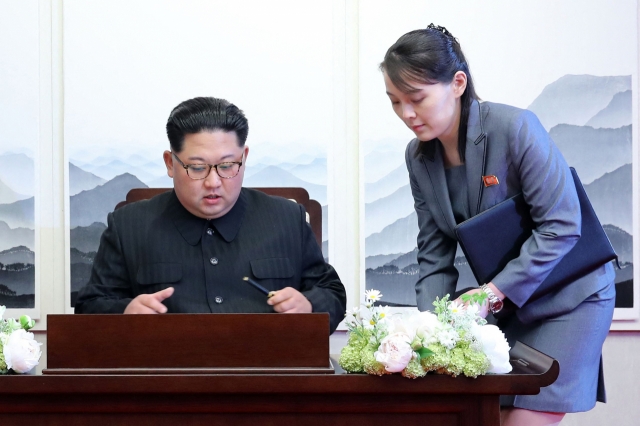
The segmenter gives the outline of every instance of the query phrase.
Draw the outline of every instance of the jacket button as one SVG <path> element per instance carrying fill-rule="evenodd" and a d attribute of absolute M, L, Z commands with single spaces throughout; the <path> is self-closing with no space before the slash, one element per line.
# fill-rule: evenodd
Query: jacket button
<path fill-rule="evenodd" d="M 218 259 L 216 257 L 212 257 L 210 260 L 210 263 L 213 265 L 217 265 L 218 263 Z"/>
<path fill-rule="evenodd" d="M 206 233 L 210 236 L 214 234 L 214 232 L 212 228 L 208 228 L 206 231 Z"/>
<path fill-rule="evenodd" d="M 217 296 L 215 297 L 215 301 L 218 305 L 219 304 L 223 303 L 223 298 L 219 296 Z"/>

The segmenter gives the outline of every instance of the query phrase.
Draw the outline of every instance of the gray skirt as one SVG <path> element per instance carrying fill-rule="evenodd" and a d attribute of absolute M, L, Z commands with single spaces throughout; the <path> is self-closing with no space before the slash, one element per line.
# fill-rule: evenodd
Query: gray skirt
<path fill-rule="evenodd" d="M 560 367 L 559 377 L 552 385 L 542 388 L 538 395 L 501 396 L 501 406 L 510 406 L 537 411 L 565 413 L 587 411 L 595 406 L 596 401 L 605 402 L 604 378 L 602 372 L 602 347 L 609 330 L 612 319 L 615 302 L 615 285 L 612 281 L 608 286 L 589 297 L 574 309 L 568 313 L 527 324 L 522 323 L 514 314 L 497 322 L 512 346 L 516 341 L 520 341 L 558 360 Z"/>

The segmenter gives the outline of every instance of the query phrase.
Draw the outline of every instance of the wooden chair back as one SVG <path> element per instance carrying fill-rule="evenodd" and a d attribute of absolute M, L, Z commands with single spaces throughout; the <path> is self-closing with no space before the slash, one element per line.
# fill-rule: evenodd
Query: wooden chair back
<path fill-rule="evenodd" d="M 263 192 L 269 195 L 278 196 L 293 200 L 303 206 L 308 214 L 308 221 L 320 247 L 322 247 L 322 210 L 319 202 L 310 198 L 306 189 L 299 187 L 266 187 L 262 188 L 251 188 Z M 125 200 L 118 203 L 115 208 L 115 210 L 126 204 L 142 200 L 148 199 L 165 192 L 170 191 L 174 188 L 134 188 L 128 192 Z"/>

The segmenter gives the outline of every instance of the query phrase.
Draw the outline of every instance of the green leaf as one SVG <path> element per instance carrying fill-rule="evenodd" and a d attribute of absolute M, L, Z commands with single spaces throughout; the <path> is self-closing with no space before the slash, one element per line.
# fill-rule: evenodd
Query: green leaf
<path fill-rule="evenodd" d="M 434 352 L 430 350 L 425 347 L 420 348 L 417 352 L 421 359 L 424 358 L 431 356 Z"/>
<path fill-rule="evenodd" d="M 35 321 L 34 321 L 27 315 L 21 315 L 19 319 L 20 324 L 23 329 L 28 330 L 34 326 Z"/>

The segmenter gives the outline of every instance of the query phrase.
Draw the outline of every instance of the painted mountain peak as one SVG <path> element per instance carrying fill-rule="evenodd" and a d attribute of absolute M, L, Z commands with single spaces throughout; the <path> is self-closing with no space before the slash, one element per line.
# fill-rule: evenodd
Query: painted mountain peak
<path fill-rule="evenodd" d="M 115 177 L 107 182 L 90 190 L 80 192 L 70 198 L 70 213 L 71 229 L 80 226 L 89 226 L 95 222 L 106 223 L 108 213 L 113 211 L 117 203 L 124 200 L 128 191 L 134 188 L 147 188 L 148 186 L 141 181 L 135 176 L 129 173 L 125 173 Z"/>
<path fill-rule="evenodd" d="M 615 95 L 631 89 L 631 75 L 619 76 L 569 75 L 565 75 L 544 88 L 540 95 L 529 105 L 528 109 L 534 112 L 547 130 L 560 123 L 578 125 L 584 125 L 593 117 L 608 106 Z"/>
<path fill-rule="evenodd" d="M 82 169 L 69 161 L 69 195 L 73 196 L 83 191 L 92 189 L 100 185 L 104 184 L 106 180 Z"/>
<path fill-rule="evenodd" d="M 6 250 L 18 246 L 26 246 L 28 249 L 33 250 L 35 243 L 35 237 L 34 230 L 22 227 L 13 229 L 4 221 L 0 220 L 0 251 Z"/>
<path fill-rule="evenodd" d="M 600 111 L 584 125 L 596 128 L 616 128 L 633 124 L 632 123 L 632 90 L 627 90 L 623 92 L 616 93 L 609 104 L 604 109 Z"/>
<path fill-rule="evenodd" d="M 630 125 L 621 127 L 616 129 L 604 128 L 595 129 L 588 126 L 579 126 L 564 124 L 560 124 L 553 127 L 549 133 L 570 166 L 575 168 L 583 184 L 589 183 L 609 172 L 614 170 L 631 161 L 632 143 L 632 130 Z"/>
<path fill-rule="evenodd" d="M 13 191 L 26 197 L 33 196 L 34 192 L 34 186 L 35 176 L 33 160 L 28 156 L 22 153 L 15 154 L 13 153 L 0 154 L 0 180 Z"/>
<path fill-rule="evenodd" d="M 0 203 L 6 204 L 25 199 L 30 197 L 23 194 L 18 193 L 5 184 L 0 180 Z"/>

